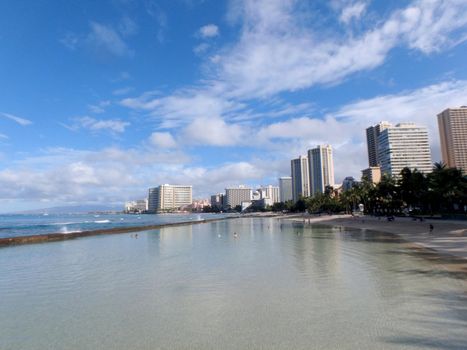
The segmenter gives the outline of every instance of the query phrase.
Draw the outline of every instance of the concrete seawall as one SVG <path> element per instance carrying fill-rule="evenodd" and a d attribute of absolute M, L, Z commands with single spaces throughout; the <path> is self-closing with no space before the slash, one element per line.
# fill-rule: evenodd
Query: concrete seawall
<path fill-rule="evenodd" d="M 42 243 L 58 241 L 62 241 L 84 237 L 103 235 L 119 234 L 159 229 L 166 227 L 182 226 L 193 225 L 239 218 L 239 216 L 232 217 L 228 217 L 190 221 L 152 225 L 130 227 L 110 228 L 108 229 L 94 230 L 66 233 L 55 233 L 35 235 L 20 236 L 4 238 L 0 238 L 0 247 L 16 245 Z"/>

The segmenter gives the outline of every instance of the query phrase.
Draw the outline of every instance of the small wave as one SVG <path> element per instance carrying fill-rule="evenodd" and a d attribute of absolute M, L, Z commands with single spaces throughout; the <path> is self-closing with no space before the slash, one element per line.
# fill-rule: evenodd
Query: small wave
<path fill-rule="evenodd" d="M 67 230 L 69 229 L 65 226 L 63 226 L 60 230 L 59 232 L 62 234 L 69 234 L 79 232 L 81 232 L 81 230 Z"/>
<path fill-rule="evenodd" d="M 110 220 L 97 220 L 95 221 L 93 222 L 95 223 L 110 223 Z"/>
<path fill-rule="evenodd" d="M 68 225 L 79 224 L 83 222 L 60 222 L 58 223 L 50 223 L 50 225 L 61 225 L 59 226 Z"/>

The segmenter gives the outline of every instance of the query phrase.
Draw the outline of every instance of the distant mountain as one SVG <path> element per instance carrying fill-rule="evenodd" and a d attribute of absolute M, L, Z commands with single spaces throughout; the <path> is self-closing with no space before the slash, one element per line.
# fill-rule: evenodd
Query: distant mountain
<path fill-rule="evenodd" d="M 47 208 L 31 210 L 17 212 L 15 213 L 22 214 L 41 214 L 46 213 L 50 214 L 79 213 L 98 212 L 119 211 L 123 211 L 123 205 L 76 205 L 74 206 L 62 206 Z"/>

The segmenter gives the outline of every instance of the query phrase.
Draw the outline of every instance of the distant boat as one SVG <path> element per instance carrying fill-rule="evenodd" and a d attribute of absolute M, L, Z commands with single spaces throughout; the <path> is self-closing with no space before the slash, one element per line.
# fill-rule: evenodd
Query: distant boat
<path fill-rule="evenodd" d="M 43 213 L 43 216 L 49 216 L 49 214 L 47 213 Z"/>

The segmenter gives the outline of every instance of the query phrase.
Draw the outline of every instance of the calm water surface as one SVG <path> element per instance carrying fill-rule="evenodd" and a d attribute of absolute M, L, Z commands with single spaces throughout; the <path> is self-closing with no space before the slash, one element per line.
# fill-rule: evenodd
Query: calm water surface
<path fill-rule="evenodd" d="M 198 221 L 203 219 L 220 218 L 228 216 L 233 214 L 219 214 L 201 213 L 177 214 L 173 213 L 169 214 L 151 214 L 137 215 L 115 214 L 107 214 L 62 213 L 58 214 L 0 214 L 0 238 L 52 233 L 61 233 L 65 234 L 73 232 L 128 227 L 155 225 L 188 221 Z"/>
<path fill-rule="evenodd" d="M 0 349 L 308 349 L 467 349 L 467 284 L 463 275 L 447 273 L 440 265 L 411 254 L 398 243 L 374 233 L 356 230 L 348 231 L 316 226 L 308 227 L 272 219 L 237 219 L 190 226 L 173 227 L 139 233 L 137 239 L 131 234 L 91 237 L 70 241 L 0 248 Z"/>

